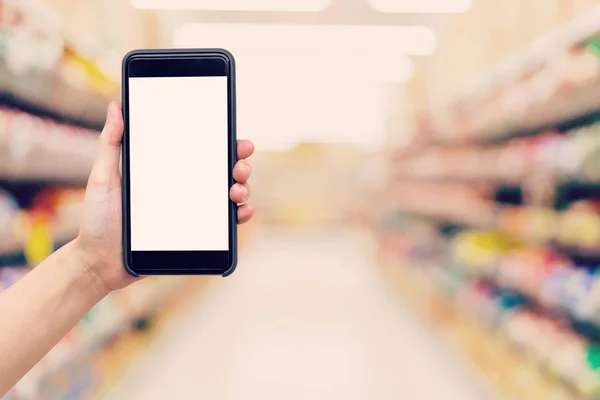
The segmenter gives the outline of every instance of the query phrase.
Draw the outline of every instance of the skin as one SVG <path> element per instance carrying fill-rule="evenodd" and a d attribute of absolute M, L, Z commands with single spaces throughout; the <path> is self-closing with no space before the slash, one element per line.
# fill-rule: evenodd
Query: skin
<path fill-rule="evenodd" d="M 122 264 L 121 181 L 119 172 L 123 119 L 120 108 L 117 103 L 110 103 L 106 124 L 100 136 L 98 150 L 88 182 L 85 195 L 83 220 L 78 237 L 54 253 L 8 290 L 0 294 L 0 398 L 5 394 L 46 354 L 66 335 L 91 308 L 111 292 L 125 287 L 137 281 L 126 272 Z M 238 209 L 238 223 L 248 222 L 255 212 L 252 206 L 246 203 L 250 195 L 249 179 L 251 172 L 250 164 L 246 160 L 255 150 L 251 141 L 239 140 L 238 145 L 238 161 L 233 170 L 233 176 L 236 182 L 230 190 L 230 198 L 235 202 L 241 204 Z"/>

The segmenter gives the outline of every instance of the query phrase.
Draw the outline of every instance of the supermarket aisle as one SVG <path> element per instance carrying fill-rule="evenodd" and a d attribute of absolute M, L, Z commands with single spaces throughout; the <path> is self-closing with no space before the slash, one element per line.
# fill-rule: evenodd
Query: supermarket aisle
<path fill-rule="evenodd" d="M 259 235 L 244 253 L 239 270 L 230 279 L 219 281 L 191 310 L 176 321 L 127 374 L 111 396 L 115 399 L 209 399 L 213 400 L 268 399 L 368 399 L 471 400 L 490 399 L 489 395 L 476 390 L 477 382 L 462 372 L 460 367 L 399 302 L 382 281 L 372 265 L 368 242 L 358 234 L 345 231 L 305 231 L 296 233 L 268 231 Z"/>

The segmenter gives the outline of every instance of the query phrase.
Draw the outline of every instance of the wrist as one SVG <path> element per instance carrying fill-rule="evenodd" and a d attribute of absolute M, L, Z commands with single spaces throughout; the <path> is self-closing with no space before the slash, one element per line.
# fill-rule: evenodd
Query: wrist
<path fill-rule="evenodd" d="M 97 295 L 100 299 L 108 295 L 111 291 L 97 272 L 98 258 L 89 253 L 81 243 L 79 237 L 68 244 L 69 247 L 76 262 L 77 273 L 82 282 Z"/>

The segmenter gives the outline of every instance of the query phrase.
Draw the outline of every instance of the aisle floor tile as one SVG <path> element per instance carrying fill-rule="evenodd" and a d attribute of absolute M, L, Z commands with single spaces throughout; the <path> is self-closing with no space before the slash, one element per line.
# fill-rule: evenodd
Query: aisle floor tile
<path fill-rule="evenodd" d="M 373 265 L 373 256 L 360 235 L 349 231 L 324 231 L 268 231 L 262 232 L 241 256 L 240 266 L 234 275 L 215 284 L 190 311 L 180 316 L 151 347 L 125 376 L 112 394 L 111 400 L 134 399 L 155 400 L 169 398 L 177 400 L 198 399 L 222 400 L 321 399 L 360 400 L 364 399 L 471 400 L 484 399 L 474 383 L 440 349 L 439 344 L 389 290 Z"/>

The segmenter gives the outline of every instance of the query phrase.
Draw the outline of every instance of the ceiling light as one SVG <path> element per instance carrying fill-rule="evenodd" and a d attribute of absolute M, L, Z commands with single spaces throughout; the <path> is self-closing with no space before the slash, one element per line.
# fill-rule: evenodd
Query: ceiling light
<path fill-rule="evenodd" d="M 330 6 L 332 0 L 131 0 L 131 4 L 135 7 L 141 9 L 181 10 L 231 11 L 285 11 L 308 12 L 321 11 Z"/>
<path fill-rule="evenodd" d="M 437 44 L 435 33 L 429 28 L 421 26 L 380 26 L 338 25 L 294 25 L 272 24 L 227 24 L 193 23 L 182 26 L 175 32 L 173 40 L 176 47 L 220 47 L 228 49 L 234 53 L 243 51 L 276 53 L 281 51 L 292 52 L 306 51 L 328 53 L 383 53 L 419 55 L 430 55 L 436 50 Z"/>
<path fill-rule="evenodd" d="M 463 13 L 468 11 L 471 6 L 471 0 L 369 0 L 373 8 L 380 12 L 387 13 Z"/>
<path fill-rule="evenodd" d="M 286 82 L 290 80 L 315 82 L 384 82 L 403 83 L 408 81 L 412 78 L 414 70 L 412 59 L 404 55 L 380 54 L 324 54 L 305 51 L 298 54 L 283 53 L 259 55 L 245 52 L 235 54 L 237 75 L 240 82 L 253 81 L 259 81 Z"/>

